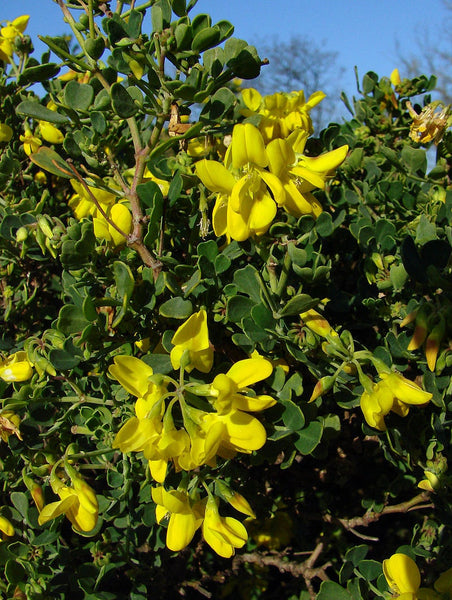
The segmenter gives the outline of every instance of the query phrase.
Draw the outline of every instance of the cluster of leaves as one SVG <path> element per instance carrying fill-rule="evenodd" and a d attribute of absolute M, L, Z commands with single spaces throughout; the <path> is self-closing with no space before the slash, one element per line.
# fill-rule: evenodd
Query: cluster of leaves
<path fill-rule="evenodd" d="M 332 124 L 306 142 L 304 153 L 309 159 L 347 145 L 348 157 L 325 187 L 311 192 L 322 211 L 300 216 L 280 209 L 266 231 L 239 241 L 211 230 L 212 198 L 223 191 L 197 178 L 195 165 L 202 158 L 219 162 L 236 123 L 259 125 L 259 114 L 248 115 L 235 78 L 254 79 L 262 63 L 255 48 L 234 37 L 231 23 L 213 23 L 207 14 L 192 16 L 195 0 L 157 0 L 137 5 L 118 1 L 114 13 L 108 3 L 57 0 L 80 48 L 72 50 L 64 38 L 43 37 L 50 50 L 38 60 L 30 56 L 22 19 L 16 26 L 13 42 L 1 46 L 0 137 L 0 283 L 2 291 L 0 469 L 2 492 L 0 561 L 5 573 L 0 588 L 5 598 L 85 598 L 216 597 L 365 600 L 389 595 L 381 561 L 397 551 L 416 557 L 425 585 L 431 586 L 451 566 L 451 481 L 447 471 L 452 449 L 450 427 L 452 356 L 451 350 L 452 134 L 441 125 L 417 121 L 414 139 L 412 111 L 429 105 L 435 79 L 392 80 L 366 73 L 357 99 L 343 98 L 352 115 L 346 123 Z M 134 398 L 109 369 L 118 356 L 138 358 L 163 379 L 173 373 L 174 336 L 186 320 L 206 309 L 215 375 L 256 353 L 272 362 L 272 374 L 255 389 L 277 401 L 258 417 L 266 430 L 267 444 L 253 452 L 220 458 L 191 472 L 218 501 L 231 526 L 234 506 L 225 490 L 237 490 L 248 499 L 257 517 L 247 520 L 248 541 L 231 561 L 218 557 L 209 546 L 195 543 L 176 554 L 165 547 L 165 531 L 155 510 L 164 496 L 141 452 L 118 452 L 118 431 L 132 419 Z M 403 384 L 378 420 L 367 423 L 360 408 L 364 397 L 373 402 L 384 379 Z M 210 386 L 213 374 L 186 372 L 187 355 L 181 358 L 182 384 Z M 182 480 L 175 461 L 162 485 L 175 490 Z M 428 401 L 417 407 L 405 391 L 406 381 Z M 212 410 L 193 394 L 188 397 L 194 409 Z M 45 93 L 39 96 L 29 88 L 40 81 Z"/>

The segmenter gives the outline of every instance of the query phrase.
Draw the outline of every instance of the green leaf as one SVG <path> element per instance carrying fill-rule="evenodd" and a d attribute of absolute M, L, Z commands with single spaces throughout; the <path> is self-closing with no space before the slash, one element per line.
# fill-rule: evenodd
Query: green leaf
<path fill-rule="evenodd" d="M 86 319 L 82 309 L 72 304 L 65 304 L 60 310 L 57 322 L 57 329 L 67 334 L 79 333 L 91 323 Z"/>
<path fill-rule="evenodd" d="M 27 68 L 19 75 L 17 82 L 19 86 L 25 86 L 32 83 L 36 83 L 40 82 L 47 81 L 53 78 L 58 74 L 60 70 L 60 66 L 54 63 L 47 63 L 49 64 L 40 65 Z"/>
<path fill-rule="evenodd" d="M 238 323 L 245 317 L 249 316 L 251 311 L 252 307 L 255 306 L 255 302 L 249 298 L 241 295 L 236 295 L 229 299 L 227 306 L 227 316 L 229 320 L 233 322 Z"/>
<path fill-rule="evenodd" d="M 171 0 L 172 8 L 172 9 L 177 16 L 182 17 L 187 14 L 186 0 Z"/>
<path fill-rule="evenodd" d="M 412 173 L 420 172 L 421 174 L 425 173 L 427 166 L 427 159 L 425 150 L 413 148 L 413 147 L 408 145 L 404 145 L 401 152 L 401 160 Z"/>
<path fill-rule="evenodd" d="M 354 600 L 351 596 L 348 591 L 343 588 L 338 584 L 332 581 L 323 581 L 320 587 L 320 590 L 316 597 L 316 600 Z"/>
<path fill-rule="evenodd" d="M 216 120 L 224 115 L 233 107 L 236 102 L 236 98 L 233 92 L 229 88 L 222 87 L 212 95 L 201 113 L 202 117 L 212 120 Z"/>
<path fill-rule="evenodd" d="M 152 5 L 151 12 L 151 16 L 153 31 L 156 32 L 160 32 L 166 28 L 170 25 L 172 11 L 171 6 L 168 0 L 158 0 Z"/>
<path fill-rule="evenodd" d="M 80 362 L 80 357 L 69 352 L 63 349 L 57 349 L 53 348 L 49 353 L 49 359 L 50 361 L 57 371 L 63 371 L 72 369 L 76 367 Z"/>
<path fill-rule="evenodd" d="M 28 514 L 29 506 L 28 499 L 26 494 L 22 492 L 11 492 L 10 497 L 12 503 L 24 519 L 28 519 Z"/>
<path fill-rule="evenodd" d="M 216 26 L 208 27 L 200 31 L 194 36 L 191 47 L 193 51 L 201 53 L 202 52 L 217 45 L 221 40 L 221 34 L 220 29 Z"/>
<path fill-rule="evenodd" d="M 169 374 L 173 369 L 170 358 L 169 354 L 150 353 L 142 357 L 142 360 L 147 364 L 152 367 L 154 373 Z"/>
<path fill-rule="evenodd" d="M 302 411 L 299 406 L 290 400 L 285 400 L 281 402 L 285 408 L 282 417 L 285 426 L 292 431 L 297 431 L 303 428 L 305 424 L 305 418 Z"/>
<path fill-rule="evenodd" d="M 36 153 L 30 155 L 30 160 L 39 167 L 57 176 L 69 179 L 75 177 L 67 162 L 63 159 L 52 149 L 44 146 L 41 146 Z"/>
<path fill-rule="evenodd" d="M 94 90 L 92 86 L 88 84 L 81 84 L 74 80 L 67 82 L 64 91 L 64 99 L 67 106 L 77 111 L 87 111 L 92 103 L 94 98 Z"/>
<path fill-rule="evenodd" d="M 182 319 L 186 319 L 192 314 L 193 310 L 193 306 L 190 300 L 185 300 L 180 297 L 174 297 L 167 301 L 162 304 L 159 309 L 159 314 L 165 317 L 169 318 Z"/>
<path fill-rule="evenodd" d="M 135 283 L 132 272 L 129 266 L 120 261 L 115 261 L 113 264 L 113 271 L 115 280 L 117 296 L 122 300 L 122 305 L 116 316 L 112 325 L 113 328 L 117 327 L 126 313 L 128 305 L 134 289 Z"/>
<path fill-rule="evenodd" d="M 16 109 L 17 114 L 35 119 L 57 124 L 67 123 L 69 121 L 68 117 L 57 112 L 49 109 L 34 101 L 25 100 L 19 104 Z"/>
<path fill-rule="evenodd" d="M 382 564 L 374 560 L 363 560 L 359 562 L 358 568 L 360 572 L 365 578 L 367 581 L 371 581 L 377 578 L 382 572 Z"/>
<path fill-rule="evenodd" d="M 422 214 L 420 216 L 418 225 L 416 229 L 416 235 L 415 242 L 420 245 L 423 245 L 428 242 L 432 240 L 436 240 L 438 236 L 437 235 L 436 228 L 435 224 L 431 223 L 426 215 Z"/>
<path fill-rule="evenodd" d="M 110 93 L 113 110 L 122 118 L 129 118 L 135 115 L 138 110 L 134 100 L 121 83 L 115 83 L 111 86 Z"/>
<path fill-rule="evenodd" d="M 334 231 L 334 227 L 331 215 L 326 212 L 322 212 L 318 217 L 316 221 L 315 228 L 318 234 L 322 237 L 327 237 L 331 235 Z"/>
<path fill-rule="evenodd" d="M 234 273 L 233 281 L 236 286 L 238 291 L 243 293 L 250 297 L 255 303 L 261 303 L 261 290 L 259 282 L 259 274 L 256 268 L 250 264 L 245 267 L 238 270 Z"/>
<path fill-rule="evenodd" d="M 294 444 L 299 452 L 305 455 L 309 455 L 317 446 L 322 438 L 323 428 L 319 421 L 313 421 L 305 428 L 298 432 L 299 438 Z"/>
<path fill-rule="evenodd" d="M 286 305 L 278 312 L 277 318 L 298 314 L 306 311 L 318 305 L 320 301 L 318 298 L 313 298 L 306 294 L 299 294 L 290 299 Z"/>
<path fill-rule="evenodd" d="M 21 583 L 28 580 L 28 576 L 26 570 L 20 561 L 15 558 L 7 561 L 4 570 L 5 577 L 8 582 L 13 585 Z"/>
<path fill-rule="evenodd" d="M 183 183 L 182 176 L 180 170 L 177 170 L 172 179 L 168 192 L 168 198 L 170 206 L 172 206 L 179 201 L 180 197 L 183 187 Z"/>

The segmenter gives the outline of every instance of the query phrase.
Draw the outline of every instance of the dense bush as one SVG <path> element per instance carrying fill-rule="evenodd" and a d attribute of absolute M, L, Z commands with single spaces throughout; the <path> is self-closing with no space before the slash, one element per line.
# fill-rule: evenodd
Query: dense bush
<path fill-rule="evenodd" d="M 325 95 L 319 91 L 306 100 L 302 91 L 263 96 L 242 83 L 257 76 L 263 64 L 256 49 L 234 36 L 232 24 L 192 12 L 196 0 L 151 0 L 140 5 L 118 1 L 113 13 L 108 3 L 57 0 L 76 44 L 62 37 L 41 37 L 50 49 L 37 61 L 26 33 L 28 17 L 20 16 L 0 29 L 0 225 L 2 301 L 0 451 L 2 597 L 39 599 L 210 598 L 351 600 L 398 597 L 402 600 L 452 599 L 451 480 L 447 470 L 451 452 L 452 294 L 451 265 L 452 224 L 451 155 L 448 109 L 430 102 L 435 78 L 400 79 L 397 70 L 388 78 L 366 73 L 353 100 L 343 97 L 352 117 L 314 133 L 310 114 Z"/>

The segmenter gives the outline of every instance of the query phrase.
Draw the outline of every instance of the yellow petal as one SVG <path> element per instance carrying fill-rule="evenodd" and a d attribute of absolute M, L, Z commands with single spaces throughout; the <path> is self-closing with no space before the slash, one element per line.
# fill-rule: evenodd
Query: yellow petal
<path fill-rule="evenodd" d="M 271 362 L 264 358 L 251 358 L 236 362 L 228 371 L 226 375 L 234 381 L 240 390 L 241 389 L 247 387 L 270 376 L 273 370 Z"/>
<path fill-rule="evenodd" d="M 0 515 L 0 531 L 1 531 L 6 535 L 10 537 L 14 535 L 15 531 L 13 526 L 10 522 L 6 517 Z"/>
<path fill-rule="evenodd" d="M 172 514 L 169 521 L 166 539 L 166 544 L 169 549 L 173 551 L 179 551 L 186 547 L 192 540 L 196 530 L 196 518 L 192 511 L 184 514 Z"/>
<path fill-rule="evenodd" d="M 196 163 L 195 168 L 196 173 L 203 183 L 210 191 L 219 193 L 229 195 L 235 183 L 235 179 L 232 174 L 228 171 L 224 165 L 216 161 L 204 159 Z"/>
<path fill-rule="evenodd" d="M 244 88 L 241 93 L 243 100 L 245 104 L 250 110 L 257 113 L 262 103 L 262 97 L 260 93 L 256 90 L 252 88 Z"/>
<path fill-rule="evenodd" d="M 406 593 L 416 593 L 419 589 L 421 580 L 419 570 L 415 562 L 407 555 L 400 553 L 395 553 L 390 558 L 383 561 L 383 572 L 390 588 L 397 593 L 401 594 Z"/>
<path fill-rule="evenodd" d="M 149 389 L 150 385 L 148 378 L 154 374 L 152 368 L 143 361 L 133 356 L 122 355 L 114 356 L 114 364 L 109 367 L 109 372 L 128 392 L 137 397 L 141 397 L 145 396 Z"/>
<path fill-rule="evenodd" d="M 231 145 L 232 159 L 232 164 L 234 168 L 240 168 L 249 163 L 262 167 L 266 167 L 268 163 L 268 159 L 265 150 L 264 141 L 260 132 L 254 125 L 247 123 L 245 124 L 238 124 L 234 126 Z"/>

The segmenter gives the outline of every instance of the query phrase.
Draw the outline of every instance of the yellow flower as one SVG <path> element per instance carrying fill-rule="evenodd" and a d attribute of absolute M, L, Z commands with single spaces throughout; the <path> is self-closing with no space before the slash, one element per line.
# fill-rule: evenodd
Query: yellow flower
<path fill-rule="evenodd" d="M 209 495 L 206 506 L 202 530 L 204 539 L 218 555 L 228 559 L 233 556 L 236 548 L 240 548 L 244 546 L 248 538 L 247 530 L 240 521 L 231 517 L 220 517 L 217 504 L 215 498 Z"/>
<path fill-rule="evenodd" d="M 18 351 L 4 359 L 0 359 L 0 378 L 8 382 L 22 382 L 30 379 L 33 373 L 32 366 L 27 357 L 26 351 Z"/>
<path fill-rule="evenodd" d="M 22 35 L 28 23 L 30 17 L 27 15 L 23 15 L 13 20 L 12 22 L 8 21 L 6 26 L 2 27 L 0 31 L 0 60 L 6 62 L 10 62 L 14 53 L 14 39 L 18 36 L 22 37 Z"/>
<path fill-rule="evenodd" d="M 204 420 L 204 426 L 207 428 L 216 426 L 219 423 L 223 425 L 221 436 L 221 442 L 216 454 L 226 458 L 230 458 L 234 456 L 236 452 L 240 452 L 249 454 L 255 450 L 259 449 L 265 444 L 267 436 L 265 428 L 259 420 L 246 412 L 233 409 L 225 414 L 220 415 L 217 413 L 206 413 Z"/>
<path fill-rule="evenodd" d="M 414 561 L 407 555 L 400 553 L 395 553 L 390 558 L 383 561 L 383 572 L 389 586 L 393 592 L 399 595 L 398 597 L 404 600 L 416 600 L 416 595 L 419 589 L 421 581 L 420 572 Z M 407 594 L 404 598 L 403 594 Z"/>
<path fill-rule="evenodd" d="M 303 91 L 287 93 L 277 93 L 263 97 L 258 91 L 252 88 L 242 89 L 242 98 L 247 108 L 241 112 L 246 116 L 251 116 L 257 114 L 261 116 L 259 127 L 266 143 L 276 138 L 285 138 L 296 129 L 302 129 L 310 136 L 313 132 L 312 121 L 309 114 L 312 108 L 322 101 L 325 97 L 324 92 L 318 91 L 311 95 L 306 103 Z"/>
<path fill-rule="evenodd" d="M 361 397 L 360 403 L 365 419 L 370 426 L 382 431 L 386 430 L 386 425 L 384 419 L 385 415 L 392 411 L 403 417 L 408 414 L 410 405 L 423 405 L 430 401 L 432 394 L 421 389 L 418 385 L 402 376 L 401 374 L 393 372 L 394 373 L 380 373 L 381 380 L 374 385 L 372 392 L 365 391 Z"/>
<path fill-rule="evenodd" d="M 96 210 L 96 206 L 91 196 L 82 184 L 75 180 L 70 180 L 71 184 L 74 189 L 75 193 L 69 200 L 69 207 L 73 210 L 75 218 L 79 220 L 86 216 L 95 214 Z M 111 192 L 90 186 L 87 187 L 91 193 L 97 200 L 104 210 L 113 205 L 117 201 L 117 196 Z"/>
<path fill-rule="evenodd" d="M 267 395 L 254 396 L 250 396 L 242 394 L 249 386 L 270 376 L 273 370 L 273 364 L 264 358 L 260 357 L 256 358 L 245 359 L 234 364 L 226 374 L 220 374 L 216 376 L 210 387 L 210 394 L 214 397 L 213 404 L 216 410 L 220 414 L 228 413 L 231 409 L 254 412 L 264 410 L 276 404 L 276 400 Z"/>
<path fill-rule="evenodd" d="M 288 139 L 275 139 L 268 144 L 266 149 L 269 160 L 269 170 L 282 182 L 284 194 L 276 198 L 276 202 L 290 214 L 298 217 L 304 214 L 310 214 L 316 218 L 322 211 L 322 207 L 311 192 L 314 188 L 324 189 L 326 180 L 331 177 L 337 167 L 345 160 L 349 147 L 345 145 L 316 157 L 308 157 L 303 154 L 308 135 L 304 130 L 293 133 Z"/>
<path fill-rule="evenodd" d="M 173 368 L 176 370 L 180 368 L 182 356 L 186 351 L 188 354 L 189 362 L 185 368 L 189 373 L 194 368 L 204 373 L 210 372 L 213 362 L 213 351 L 209 341 L 207 321 L 207 312 L 202 308 L 200 311 L 191 315 L 176 331 L 172 339 L 174 346 L 170 353 L 170 357 Z"/>
<path fill-rule="evenodd" d="M 30 16 L 28 15 L 22 15 L 13 20 L 12 22 L 8 21 L 6 26 L 1 28 L 0 33 L 1 36 L 6 39 L 13 40 L 17 35 L 21 36 L 27 27 Z"/>
<path fill-rule="evenodd" d="M 122 201 L 118 201 L 118 196 L 112 192 L 88 186 L 89 192 L 77 181 L 71 180 L 71 183 L 76 193 L 69 199 L 69 206 L 73 210 L 75 217 L 79 220 L 89 215 L 93 216 L 94 233 L 97 238 L 105 241 L 114 247 L 122 245 L 126 243 L 126 238 L 132 230 L 133 226 L 131 213 L 128 207 Z M 95 197 L 102 211 L 98 208 L 92 198 L 91 194 Z M 123 233 L 117 230 L 112 224 L 113 222 Z M 109 220 L 105 218 L 101 211 L 105 213 Z"/>
<path fill-rule="evenodd" d="M 201 526 L 203 509 L 204 507 L 202 502 L 193 502 L 185 490 L 166 490 L 161 486 L 151 489 L 152 498 L 156 505 L 156 519 L 159 524 L 169 513 L 169 520 L 166 538 L 166 544 L 169 549 L 173 551 L 179 551 L 186 547 L 191 541 L 197 529 Z"/>
<path fill-rule="evenodd" d="M 6 536 L 11 537 L 14 535 L 15 531 L 13 526 L 9 520 L 5 517 L 1 515 L 0 516 L 0 531 Z"/>
<path fill-rule="evenodd" d="M 254 235 L 262 235 L 267 231 L 276 214 L 277 204 L 283 204 L 285 196 L 284 190 L 277 176 L 265 170 L 269 162 L 262 136 L 258 129 L 250 123 L 234 125 L 231 143 L 226 154 L 224 166 L 218 162 L 204 159 L 196 163 L 196 174 L 210 191 L 218 193 L 212 216 L 213 228 L 217 236 L 226 235 L 228 239 L 243 241 Z"/>
<path fill-rule="evenodd" d="M 19 138 L 23 143 L 25 153 L 29 156 L 37 152 L 42 143 L 41 139 L 36 136 L 27 128 L 24 135 L 20 135 Z"/>
<path fill-rule="evenodd" d="M 123 245 L 127 242 L 127 237 L 131 232 L 133 228 L 132 215 L 128 207 L 123 203 L 118 202 L 104 211 L 107 216 L 106 219 L 99 209 L 96 209 L 93 219 L 94 231 L 96 238 L 104 240 L 109 244 L 115 247 Z M 117 226 L 115 228 L 112 224 L 113 223 Z M 118 227 L 120 231 L 116 228 Z"/>
<path fill-rule="evenodd" d="M 390 79 L 392 85 L 396 86 L 400 85 L 401 81 L 400 75 L 398 69 L 396 68 L 391 72 Z"/>
<path fill-rule="evenodd" d="M 440 142 L 449 123 L 450 106 L 445 106 L 440 102 L 434 102 L 429 104 L 422 109 L 421 113 L 416 112 L 408 100 L 406 104 L 409 113 L 413 120 L 410 130 L 410 136 L 413 141 L 423 144 L 433 141 L 436 145 Z"/>
<path fill-rule="evenodd" d="M 6 143 L 10 141 L 13 135 L 13 131 L 11 127 L 8 125 L 4 123 L 0 123 L 0 142 L 2 143 Z"/>
<path fill-rule="evenodd" d="M 48 122 L 44 121 L 39 121 L 39 125 L 40 133 L 43 139 L 48 142 L 52 144 L 61 144 L 64 140 L 64 136 L 62 132 L 56 127 L 52 124 Z"/>
<path fill-rule="evenodd" d="M 14 52 L 13 45 L 10 40 L 4 38 L 0 36 L 0 60 L 4 62 L 9 62 L 12 58 Z"/>
<path fill-rule="evenodd" d="M 0 414 L 0 437 L 4 442 L 8 442 L 9 435 L 15 434 L 21 441 L 22 439 L 19 429 L 19 426 L 21 421 L 20 417 L 12 411 L 5 409 Z"/>
<path fill-rule="evenodd" d="M 91 531 L 95 527 L 98 517 L 98 503 L 96 495 L 93 489 L 72 469 L 71 474 L 72 486 L 68 487 L 53 473 L 51 476 L 51 485 L 54 492 L 60 496 L 60 500 L 46 505 L 42 508 L 37 522 L 41 525 L 63 514 L 68 518 L 76 531 L 87 532 Z M 65 466 L 67 471 L 68 465 Z"/>

